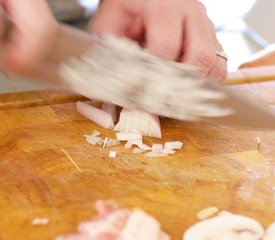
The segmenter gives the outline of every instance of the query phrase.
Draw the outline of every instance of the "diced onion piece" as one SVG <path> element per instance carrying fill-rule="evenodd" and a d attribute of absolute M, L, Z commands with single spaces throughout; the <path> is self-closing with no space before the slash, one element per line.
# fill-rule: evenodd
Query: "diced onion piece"
<path fill-rule="evenodd" d="M 115 134 L 117 135 L 116 136 L 117 140 L 122 141 L 137 140 L 138 140 L 142 139 L 142 135 L 139 133 L 127 133 L 119 132 Z"/>
<path fill-rule="evenodd" d="M 109 154 L 109 158 L 116 158 L 117 154 L 117 152 L 115 151 L 110 151 Z"/>
<path fill-rule="evenodd" d="M 104 142 L 104 139 L 101 138 L 97 143 L 100 147 Z"/>
<path fill-rule="evenodd" d="M 163 144 L 153 144 L 152 147 L 152 151 L 158 151 L 163 149 Z"/>
<path fill-rule="evenodd" d="M 161 131 L 159 118 L 157 115 L 151 114 L 150 113 L 139 110 L 129 110 L 124 108 L 121 112 L 118 124 L 114 127 L 114 130 L 120 132 L 135 132 L 140 133 L 145 136 L 149 136 L 159 138 L 161 138 Z"/>
<path fill-rule="evenodd" d="M 152 148 L 147 145 L 143 143 L 139 144 L 137 144 L 138 147 L 146 151 L 150 151 L 151 149 Z"/>
<path fill-rule="evenodd" d="M 109 103 L 103 103 L 102 108 L 102 110 L 111 115 L 111 116 L 113 120 L 113 122 L 116 122 L 117 120 L 117 114 L 116 107 L 117 109 L 116 105 Z"/>
<path fill-rule="evenodd" d="M 118 140 L 114 139 L 110 139 L 112 138 L 108 139 L 107 144 L 106 142 L 106 147 L 111 147 L 119 145 L 120 143 Z"/>
<path fill-rule="evenodd" d="M 147 153 L 146 152 L 145 157 L 156 158 L 166 157 L 169 155 L 161 152 L 154 152 L 152 151 Z"/>
<path fill-rule="evenodd" d="M 133 145 L 133 143 L 130 139 L 129 142 L 128 140 L 124 146 L 125 149 L 130 149 Z"/>
<path fill-rule="evenodd" d="M 146 152 L 145 151 L 145 150 L 138 147 L 137 147 L 135 148 L 134 148 L 132 152 L 134 154 L 138 154 Z"/>
<path fill-rule="evenodd" d="M 95 145 L 101 140 L 103 139 L 100 137 L 94 137 L 90 135 L 91 136 L 86 136 L 86 140 L 89 144 L 94 145 Z"/>
<path fill-rule="evenodd" d="M 176 153 L 176 151 L 172 149 L 167 149 L 165 148 L 159 151 L 165 154 L 172 155 Z"/>
<path fill-rule="evenodd" d="M 82 102 L 77 102 L 77 111 L 86 117 L 100 126 L 107 129 L 110 129 L 114 127 L 114 123 L 111 115 L 107 113 L 102 110 L 87 104 Z"/>
<path fill-rule="evenodd" d="M 96 130 L 94 130 L 92 134 L 90 136 L 96 137 L 100 136 L 100 132 Z"/>
<path fill-rule="evenodd" d="M 160 123 L 159 116 L 158 116 L 154 114 L 150 114 L 150 119 L 149 126 L 147 134 L 147 136 L 158 138 L 161 138 L 162 134 L 161 136 L 161 127 Z"/>
<path fill-rule="evenodd" d="M 49 223 L 49 219 L 47 218 L 36 218 L 32 219 L 31 225 L 32 224 L 34 226 L 40 226 L 47 225 Z"/>
<path fill-rule="evenodd" d="M 107 144 L 108 140 L 108 136 L 107 138 L 106 136 L 103 142 L 103 148 L 105 148 Z"/>
<path fill-rule="evenodd" d="M 124 126 L 125 126 L 126 117 L 126 113 L 124 112 L 128 111 L 124 108 L 123 108 L 120 113 L 119 117 L 119 121 L 115 126 L 113 129 L 115 131 L 120 132 L 124 132 L 125 130 Z"/>
<path fill-rule="evenodd" d="M 134 145 L 145 151 L 147 151 L 151 150 L 151 147 L 150 147 L 142 142 L 141 138 L 140 140 L 131 140 L 127 141 L 127 142 L 124 147 L 125 149 L 129 149 Z"/>
<path fill-rule="evenodd" d="M 165 149 L 169 149 L 178 150 L 182 148 L 183 147 L 183 143 L 179 141 L 176 141 L 172 142 L 165 142 L 164 147 Z"/>

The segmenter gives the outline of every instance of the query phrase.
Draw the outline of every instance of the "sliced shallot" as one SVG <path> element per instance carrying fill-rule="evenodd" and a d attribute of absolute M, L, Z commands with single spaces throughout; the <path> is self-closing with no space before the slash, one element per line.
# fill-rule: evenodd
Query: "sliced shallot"
<path fill-rule="evenodd" d="M 134 148 L 132 152 L 134 154 L 138 154 L 143 153 L 146 151 L 138 147 L 137 147 L 135 148 Z"/>
<path fill-rule="evenodd" d="M 102 138 L 100 137 L 95 137 L 87 135 L 88 136 L 84 136 L 86 137 L 86 141 L 90 144 L 92 145 L 96 145 L 98 142 L 102 140 Z"/>
<path fill-rule="evenodd" d="M 158 151 L 163 149 L 163 144 L 153 144 L 152 147 L 152 151 Z"/>
<path fill-rule="evenodd" d="M 116 107 L 117 109 L 116 105 L 109 103 L 103 103 L 102 108 L 102 110 L 111 115 L 114 122 L 118 121 L 117 120 L 117 114 Z"/>
<path fill-rule="evenodd" d="M 145 157 L 156 158 L 166 157 L 169 155 L 161 152 L 154 152 L 152 151 L 147 153 L 146 152 Z"/>
<path fill-rule="evenodd" d="M 109 158 L 116 158 L 117 154 L 117 152 L 115 151 L 110 151 L 109 154 Z"/>
<path fill-rule="evenodd" d="M 77 102 L 77 111 L 86 117 L 100 126 L 107 129 L 110 129 L 114 127 L 114 123 L 111 115 L 107 113 L 102 110 L 85 103 L 81 102 Z"/>
<path fill-rule="evenodd" d="M 130 110 L 123 108 L 120 114 L 120 116 L 119 121 L 115 127 L 114 128 L 115 131 L 122 132 L 135 132 L 140 133 L 144 136 L 148 136 L 152 137 L 161 138 L 161 129 L 160 124 L 159 117 L 153 114 L 148 113 L 140 110 Z"/>
<path fill-rule="evenodd" d="M 105 148 L 106 147 L 111 147 L 119 145 L 121 143 L 119 141 L 115 139 L 109 138 L 107 141 Z"/>
<path fill-rule="evenodd" d="M 164 147 L 164 148 L 169 149 L 178 150 L 182 148 L 183 147 L 183 143 L 179 141 L 175 141 L 171 142 L 165 142 Z"/>
<path fill-rule="evenodd" d="M 119 132 L 115 134 L 117 135 L 116 136 L 117 140 L 122 141 L 137 140 L 138 140 L 142 139 L 142 135 L 139 133 L 122 132 Z"/>

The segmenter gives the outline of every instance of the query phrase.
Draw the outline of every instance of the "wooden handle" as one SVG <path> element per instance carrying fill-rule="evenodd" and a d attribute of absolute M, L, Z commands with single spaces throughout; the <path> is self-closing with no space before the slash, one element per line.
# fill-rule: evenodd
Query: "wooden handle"
<path fill-rule="evenodd" d="M 253 83 L 260 82 L 271 81 L 275 80 L 275 66 L 259 66 L 261 67 L 250 68 L 246 68 L 240 69 L 234 72 L 230 72 L 228 75 L 227 80 L 223 83 L 226 85 L 233 85 L 240 84 Z"/>
<path fill-rule="evenodd" d="M 254 54 L 248 59 L 239 66 L 239 68 L 249 68 L 253 67 L 266 66 L 275 65 L 275 44 L 272 44 L 270 45 L 264 49 Z"/>

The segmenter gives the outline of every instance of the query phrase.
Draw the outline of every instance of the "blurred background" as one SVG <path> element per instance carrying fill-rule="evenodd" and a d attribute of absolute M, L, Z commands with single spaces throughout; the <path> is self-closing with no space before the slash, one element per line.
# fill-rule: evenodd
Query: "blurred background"
<path fill-rule="evenodd" d="M 215 25 L 217 31 L 217 35 L 219 40 L 223 46 L 229 57 L 228 66 L 230 71 L 234 71 L 238 66 L 254 53 L 264 48 L 275 41 L 275 32 L 272 28 L 273 24 L 269 23 L 275 23 L 275 17 L 272 10 L 275 10 L 275 0 L 201 0 L 205 5 L 207 9 L 208 15 Z M 86 29 L 88 21 L 95 13 L 99 0 L 47 0 L 55 16 L 58 20 L 69 24 L 79 28 Z M 16 92 L 21 91 L 41 89 L 45 89 L 53 87 L 47 84 L 23 79 L 18 79 L 10 76 L 4 72 L 0 72 L 0 93 Z"/>

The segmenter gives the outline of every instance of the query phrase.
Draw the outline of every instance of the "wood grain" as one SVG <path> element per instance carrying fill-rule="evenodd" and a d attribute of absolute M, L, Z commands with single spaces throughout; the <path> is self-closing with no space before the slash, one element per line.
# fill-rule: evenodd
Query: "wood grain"
<path fill-rule="evenodd" d="M 8 109 L 32 107 L 37 106 L 54 104 L 58 104 L 78 101 L 85 100 L 86 98 L 80 95 L 78 95 L 67 89 L 62 89 L 58 88 L 58 89 L 43 90 L 37 91 L 33 91 L 14 93 L 1 94 L 0 97 L 0 110 Z"/>
<path fill-rule="evenodd" d="M 75 102 L 67 103 L 54 102 L 38 106 L 20 105 L 25 108 L 17 108 L 0 110 L 0 209 L 2 216 L 0 224 L 0 240 L 47 240 L 54 239 L 57 235 L 75 232 L 79 222 L 90 218 L 95 214 L 94 205 L 96 200 L 100 199 L 116 201 L 121 207 L 134 208 L 142 208 L 160 220 L 165 230 L 171 235 L 173 240 L 180 240 L 185 229 L 197 221 L 196 215 L 199 210 L 213 205 L 222 210 L 226 210 L 252 217 L 260 221 L 265 227 L 275 220 L 275 131 L 259 132 L 200 123 L 189 123 L 166 119 L 162 119 L 163 137 L 162 142 L 170 140 L 184 141 L 184 148 L 175 155 L 159 159 L 144 158 L 143 154 L 135 155 L 121 146 L 105 149 L 87 144 L 82 134 L 88 134 L 97 129 L 105 136 L 114 137 L 114 132 L 102 129 L 86 119 L 75 111 Z M 267 92 L 259 97 L 267 98 L 269 103 L 274 103 L 275 99 L 269 93 L 270 85 L 253 85 L 254 93 Z M 37 217 L 49 217 L 50 223 L 45 226 L 35 227 L 31 225 L 31 220 Z M 118 151 L 118 157 L 114 159 L 107 158 L 110 149 Z M 256 140 L 257 136 L 261 138 L 261 147 L 258 152 Z M 12 101 L 22 97 L 16 94 L 8 96 Z M 145 142 L 149 144 L 161 141 L 147 138 Z M 74 166 L 68 156 L 72 158 L 79 168 Z M 40 95 L 33 94 L 35 99 Z"/>

